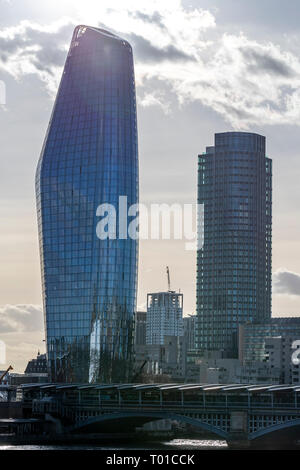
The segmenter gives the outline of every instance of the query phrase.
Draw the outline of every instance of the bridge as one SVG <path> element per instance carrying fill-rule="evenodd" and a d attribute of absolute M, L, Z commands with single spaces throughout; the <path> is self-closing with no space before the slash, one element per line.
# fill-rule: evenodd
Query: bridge
<path fill-rule="evenodd" d="M 291 385 L 191 384 L 113 384 L 109 385 L 93 384 L 52 384 L 26 384 L 21 387 L 24 407 L 31 408 L 33 417 L 50 416 L 59 423 L 59 433 L 78 434 L 102 432 L 109 429 L 131 431 L 149 421 L 168 419 L 187 424 L 214 434 L 221 439 L 226 440 L 230 446 L 242 447 L 271 446 L 278 448 L 279 444 L 290 447 L 300 436 L 300 386 Z"/>

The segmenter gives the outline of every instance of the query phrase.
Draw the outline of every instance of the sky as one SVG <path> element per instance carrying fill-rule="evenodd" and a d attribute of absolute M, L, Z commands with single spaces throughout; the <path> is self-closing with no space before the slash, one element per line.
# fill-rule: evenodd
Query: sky
<path fill-rule="evenodd" d="M 197 187 L 197 156 L 213 143 L 214 133 L 233 130 L 255 132 L 265 135 L 267 140 L 267 156 L 273 159 L 273 316 L 294 316 L 300 314 L 300 223 L 299 212 L 300 190 L 300 30 L 299 25 L 300 5 L 298 0 L 290 0 L 284 3 L 280 0 L 147 0 L 42 0 L 0 0 L 0 78 L 6 87 L 6 103 L 0 102 L 0 221 L 0 338 L 7 346 L 6 365 L 12 364 L 17 372 L 22 372 L 28 360 L 44 349 L 44 337 L 34 184 L 35 171 L 73 30 L 77 23 L 103 27 L 127 39 L 133 45 L 137 91 L 140 170 L 140 203 L 195 203 Z M 184 315 L 195 312 L 196 257 L 194 251 L 186 251 L 184 241 L 145 241 L 140 242 L 138 308 L 145 309 L 147 293 L 167 289 L 166 265 L 170 267 L 171 289 L 181 289 L 184 295 Z"/>

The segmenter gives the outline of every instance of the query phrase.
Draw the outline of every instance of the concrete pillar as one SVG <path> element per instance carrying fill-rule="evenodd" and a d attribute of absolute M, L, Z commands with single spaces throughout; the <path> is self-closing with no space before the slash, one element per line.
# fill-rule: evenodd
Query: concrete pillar
<path fill-rule="evenodd" d="M 248 415 L 247 411 L 232 411 L 230 417 L 230 432 L 248 433 Z"/>
<path fill-rule="evenodd" d="M 250 446 L 250 442 L 248 436 L 248 413 L 245 411 L 232 411 L 230 417 L 230 432 L 227 441 L 229 447 L 238 449 L 249 448 Z"/>
<path fill-rule="evenodd" d="M 61 420 L 57 418 L 55 418 L 50 414 L 45 414 L 45 420 L 53 424 L 53 430 L 54 434 L 62 434 L 63 432 L 63 426 Z"/>

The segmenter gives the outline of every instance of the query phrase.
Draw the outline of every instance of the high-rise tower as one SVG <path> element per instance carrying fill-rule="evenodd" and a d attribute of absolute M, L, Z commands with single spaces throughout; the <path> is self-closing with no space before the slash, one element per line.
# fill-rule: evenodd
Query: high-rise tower
<path fill-rule="evenodd" d="M 43 294 L 48 362 L 52 381 L 77 382 L 121 382 L 130 379 L 132 364 L 133 332 L 136 298 L 137 258 L 137 241 L 123 235 L 119 237 L 119 218 L 116 217 L 117 236 L 105 239 L 97 236 L 97 225 L 105 213 L 96 209 L 102 204 L 108 204 L 118 212 L 120 196 L 127 196 L 126 208 L 138 202 L 138 159 L 135 84 L 132 49 L 128 42 L 102 29 L 78 25 L 74 32 L 36 174 L 36 188 Z"/>
<path fill-rule="evenodd" d="M 225 355 L 235 357 L 237 353 L 237 335 L 238 325 L 248 322 L 261 322 L 269 320 L 271 315 L 271 247 L 272 225 L 272 161 L 265 156 L 265 137 L 255 134 L 243 132 L 216 133 L 214 147 L 207 147 L 206 153 L 199 155 L 198 178 L 198 204 L 204 204 L 204 244 L 197 254 L 197 314 L 196 347 L 202 351 L 213 350 L 224 351 Z"/>
<path fill-rule="evenodd" d="M 183 336 L 184 333 L 183 328 L 183 294 L 170 290 L 166 292 L 150 293 L 147 296 L 146 336 L 146 345 L 164 345 L 164 336 Z"/>

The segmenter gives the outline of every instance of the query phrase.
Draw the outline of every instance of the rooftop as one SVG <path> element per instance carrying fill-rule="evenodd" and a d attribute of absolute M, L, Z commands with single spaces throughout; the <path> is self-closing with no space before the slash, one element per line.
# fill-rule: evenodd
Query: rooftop
<path fill-rule="evenodd" d="M 88 384 L 38 383 L 33 384 L 22 384 L 19 388 L 25 391 L 33 389 L 46 390 L 55 389 L 56 391 L 63 390 L 106 390 L 146 390 L 169 391 L 187 391 L 216 392 L 249 392 L 253 393 L 258 392 L 284 392 L 288 391 L 300 393 L 300 385 L 280 385 L 260 384 L 256 385 L 252 384 L 205 384 L 201 383 L 197 384 L 178 384 L 174 383 L 158 384 Z"/>

